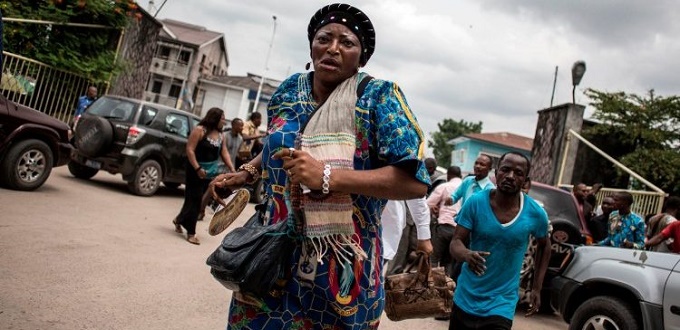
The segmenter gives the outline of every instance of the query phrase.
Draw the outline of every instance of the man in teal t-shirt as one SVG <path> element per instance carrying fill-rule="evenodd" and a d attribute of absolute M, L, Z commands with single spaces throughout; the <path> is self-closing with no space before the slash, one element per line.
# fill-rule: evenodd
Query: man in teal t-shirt
<path fill-rule="evenodd" d="M 452 255 L 460 262 L 465 262 L 457 284 L 449 329 L 511 329 L 516 306 L 518 299 L 519 277 L 525 251 L 531 235 L 537 238 L 536 274 L 531 295 L 530 314 L 535 313 L 540 306 L 540 292 L 550 256 L 550 246 L 548 242 L 548 218 L 545 210 L 530 197 L 522 193 L 521 189 L 528 177 L 530 162 L 524 155 L 510 151 L 500 158 L 496 174 L 497 189 L 483 191 L 471 196 L 463 206 L 457 217 L 457 225 L 451 248 Z M 470 249 L 465 247 L 469 240 Z"/>

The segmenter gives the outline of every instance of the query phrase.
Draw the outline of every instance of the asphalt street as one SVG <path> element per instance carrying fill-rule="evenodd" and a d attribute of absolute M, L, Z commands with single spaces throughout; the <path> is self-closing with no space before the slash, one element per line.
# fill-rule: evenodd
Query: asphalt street
<path fill-rule="evenodd" d="M 33 192 L 22 192 L 0 189 L 0 329 L 224 329 L 231 293 L 212 278 L 204 261 L 220 242 L 221 238 L 207 235 L 207 222 L 199 222 L 197 232 L 201 245 L 188 244 L 182 235 L 175 233 L 171 222 L 183 203 L 183 191 L 160 188 L 158 195 L 148 198 L 131 195 L 120 177 L 101 172 L 89 181 L 74 179 L 65 166 L 55 169 L 43 187 Z M 556 315 L 539 315 L 528 319 L 518 312 L 512 329 L 566 329 L 567 325 Z M 391 322 L 384 316 L 380 329 L 448 329 L 448 323 L 431 319 Z M 242 224 L 253 211 L 253 205 L 249 205 L 234 226 Z"/>

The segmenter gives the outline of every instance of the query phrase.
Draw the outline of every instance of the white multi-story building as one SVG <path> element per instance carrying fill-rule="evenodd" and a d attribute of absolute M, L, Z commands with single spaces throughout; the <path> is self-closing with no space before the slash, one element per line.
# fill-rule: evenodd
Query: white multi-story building
<path fill-rule="evenodd" d="M 199 79 L 226 75 L 229 64 L 225 38 L 223 33 L 208 30 L 204 27 L 169 19 L 160 20 L 163 26 L 158 39 L 158 45 L 150 69 L 150 75 L 144 95 L 145 100 L 198 113 L 194 103 L 203 96 L 198 83 Z"/>

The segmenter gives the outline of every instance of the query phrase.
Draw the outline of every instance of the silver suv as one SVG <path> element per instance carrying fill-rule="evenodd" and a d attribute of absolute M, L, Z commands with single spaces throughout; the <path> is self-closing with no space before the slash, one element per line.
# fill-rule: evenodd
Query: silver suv
<path fill-rule="evenodd" d="M 608 329 L 626 330 L 649 329 L 660 330 L 680 329 L 680 255 L 609 247 L 584 246 L 575 248 L 572 261 L 565 260 L 566 267 L 561 274 L 552 280 L 552 293 L 551 302 L 569 325 L 569 330 Z"/>

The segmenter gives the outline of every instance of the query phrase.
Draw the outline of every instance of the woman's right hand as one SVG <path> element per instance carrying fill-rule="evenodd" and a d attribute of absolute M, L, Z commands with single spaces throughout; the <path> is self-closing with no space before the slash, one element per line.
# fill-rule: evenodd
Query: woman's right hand
<path fill-rule="evenodd" d="M 209 186 L 212 195 L 214 199 L 224 206 L 226 206 L 222 199 L 219 196 L 216 191 L 216 188 L 228 188 L 231 190 L 235 190 L 243 187 L 249 179 L 250 175 L 247 171 L 238 171 L 236 172 L 221 174 L 215 177 L 211 182 Z"/>

